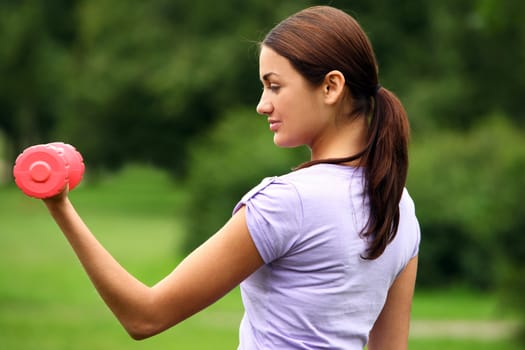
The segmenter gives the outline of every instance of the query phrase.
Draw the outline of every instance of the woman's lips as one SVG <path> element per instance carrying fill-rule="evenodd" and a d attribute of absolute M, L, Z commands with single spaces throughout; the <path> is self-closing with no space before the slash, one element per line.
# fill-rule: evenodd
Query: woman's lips
<path fill-rule="evenodd" d="M 273 119 L 268 119 L 270 130 L 274 132 L 277 131 L 282 123 L 281 121 Z"/>

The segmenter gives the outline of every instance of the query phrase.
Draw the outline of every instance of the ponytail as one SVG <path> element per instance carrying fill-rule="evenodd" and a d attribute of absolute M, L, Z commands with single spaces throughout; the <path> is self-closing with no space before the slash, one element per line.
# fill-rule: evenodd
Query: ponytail
<path fill-rule="evenodd" d="M 369 216 L 368 221 L 361 234 L 368 239 L 369 244 L 366 253 L 365 259 L 373 260 L 381 256 L 387 246 L 395 237 L 398 229 L 400 216 L 399 211 L 399 204 L 406 182 L 408 167 L 409 124 L 406 112 L 400 101 L 393 93 L 379 85 L 373 96 L 374 101 L 373 112 L 369 122 L 367 147 L 360 152 L 349 157 L 313 160 L 301 164 L 295 170 L 304 168 L 321 163 L 335 164 L 358 160 L 364 169 L 365 175 L 365 190 L 369 199 Z"/>
<path fill-rule="evenodd" d="M 406 182 L 408 167 L 408 156 L 409 126 L 406 111 L 396 96 L 385 88 L 379 87 L 373 98 L 375 103 L 369 125 L 368 144 L 361 158 L 361 163 L 364 167 L 366 182 L 366 190 L 369 200 L 370 214 L 367 224 L 361 234 L 369 239 L 369 245 L 367 251 L 366 259 L 375 259 L 383 253 L 386 247 L 395 237 L 399 224 L 399 204 Z"/>

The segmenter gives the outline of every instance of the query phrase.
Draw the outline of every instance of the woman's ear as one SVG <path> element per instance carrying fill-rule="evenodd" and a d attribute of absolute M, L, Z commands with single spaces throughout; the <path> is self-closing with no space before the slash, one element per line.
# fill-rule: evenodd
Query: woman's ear
<path fill-rule="evenodd" d="M 345 77 L 341 72 L 337 70 L 333 70 L 326 74 L 325 78 L 323 82 L 323 89 L 324 99 L 327 104 L 333 104 L 337 102 L 344 96 L 345 84 Z"/>

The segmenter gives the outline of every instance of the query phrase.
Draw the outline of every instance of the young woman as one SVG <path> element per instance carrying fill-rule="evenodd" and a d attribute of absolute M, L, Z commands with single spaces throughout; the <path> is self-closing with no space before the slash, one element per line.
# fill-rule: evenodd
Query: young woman
<path fill-rule="evenodd" d="M 45 200 L 47 207 L 66 236 L 102 298 L 132 337 L 138 339 L 149 337 L 175 325 L 209 305 L 240 284 L 245 312 L 240 328 L 240 349 L 361 349 L 368 344 L 368 350 L 407 349 L 410 311 L 415 281 L 420 234 L 413 203 L 405 189 L 407 169 L 408 121 L 403 107 L 393 94 L 379 85 L 377 66 L 372 48 L 364 32 L 353 18 L 338 9 L 321 6 L 306 9 L 286 19 L 269 32 L 261 44 L 260 57 L 260 77 L 264 88 L 256 111 L 267 117 L 276 145 L 282 147 L 308 146 L 311 151 L 311 160 L 289 174 L 265 179 L 243 197 L 235 208 L 232 218 L 206 242 L 191 254 L 167 276 L 153 287 L 144 285 L 124 270 L 100 244 L 80 218 L 68 198 L 66 189 L 61 195 Z"/>

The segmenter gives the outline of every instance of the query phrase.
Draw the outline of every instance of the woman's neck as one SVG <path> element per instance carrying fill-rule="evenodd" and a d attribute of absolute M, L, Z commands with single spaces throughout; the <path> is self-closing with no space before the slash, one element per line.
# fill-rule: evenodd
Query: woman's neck
<path fill-rule="evenodd" d="M 343 160 L 336 163 L 351 165 L 355 165 L 360 161 L 357 159 L 355 160 L 343 161 L 352 156 L 360 154 L 365 150 L 367 143 L 367 125 L 366 118 L 362 117 L 355 117 L 343 124 L 339 123 L 323 134 L 315 144 L 311 145 L 310 149 L 312 162 L 318 162 L 324 160 Z"/>

